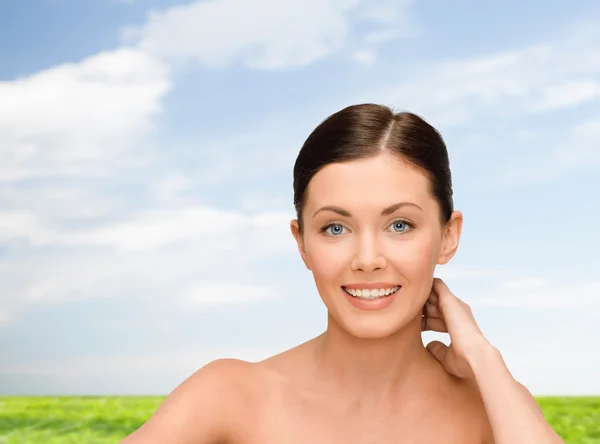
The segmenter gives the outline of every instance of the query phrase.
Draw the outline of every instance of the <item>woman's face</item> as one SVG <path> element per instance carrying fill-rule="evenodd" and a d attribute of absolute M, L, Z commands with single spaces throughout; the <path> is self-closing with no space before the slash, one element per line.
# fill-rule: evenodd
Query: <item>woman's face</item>
<path fill-rule="evenodd" d="M 305 264 L 312 272 L 320 295 L 334 321 L 351 334 L 363 338 L 381 338 L 396 332 L 420 315 L 431 290 L 434 270 L 437 264 L 446 263 L 456 251 L 462 223 L 462 215 L 455 211 L 448 225 L 442 226 L 440 222 L 440 208 L 432 195 L 427 177 L 416 168 L 408 165 L 396 155 L 385 153 L 378 156 L 354 161 L 327 165 L 314 176 L 308 185 L 306 202 L 303 212 L 304 233 L 299 233 L 297 221 L 292 221 L 292 230 Z"/>

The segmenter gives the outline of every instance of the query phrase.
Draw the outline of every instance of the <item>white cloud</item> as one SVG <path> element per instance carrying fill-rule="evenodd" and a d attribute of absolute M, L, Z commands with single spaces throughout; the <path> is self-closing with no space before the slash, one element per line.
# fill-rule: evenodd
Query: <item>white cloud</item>
<path fill-rule="evenodd" d="M 245 218 L 240 214 L 208 207 L 191 207 L 187 208 L 147 211 L 133 216 L 123 221 L 93 229 L 84 230 L 70 234 L 65 233 L 64 241 L 68 244 L 76 246 L 88 245 L 105 246 L 126 250 L 147 250 L 194 238 L 223 235 L 228 230 L 234 229 L 245 222 Z"/>
<path fill-rule="evenodd" d="M 0 375 L 7 376 L 19 375 L 20 380 L 29 380 L 44 381 L 45 393 L 54 393 L 64 395 L 166 395 L 193 373 L 211 361 L 222 358 L 234 358 L 252 362 L 257 362 L 275 354 L 281 350 L 265 348 L 210 348 L 199 345 L 189 349 L 154 350 L 149 353 L 135 353 L 103 355 L 91 354 L 90 355 L 58 359 L 49 359 L 6 365 L 0 368 Z M 37 387 L 29 389 L 25 383 L 16 393 L 14 388 L 0 383 L 0 392 L 21 395 L 40 394 Z"/>
<path fill-rule="evenodd" d="M 127 198 L 126 194 L 118 194 L 112 193 L 109 187 L 104 188 L 98 187 L 96 181 L 91 187 L 89 182 L 77 180 L 63 181 L 40 181 L 41 186 L 21 186 L 17 183 L 3 185 L 0 190 L 0 202 L 3 209 L 0 213 L 0 225 L 5 229 L 0 234 L 0 241 L 4 241 L 21 236 L 17 233 L 21 232 L 23 237 L 36 236 L 36 231 L 45 232 L 47 236 L 53 228 L 55 223 L 74 220 L 83 221 L 96 221 L 120 211 L 123 206 L 129 207 L 126 203 Z M 12 224 L 22 224 L 22 226 L 7 227 L 12 219 Z M 113 186 L 119 178 L 111 177 Z M 27 228 L 28 224 L 38 225 L 37 229 L 31 227 Z M 99 179 L 103 184 L 105 179 Z"/>
<path fill-rule="evenodd" d="M 363 64 L 371 64 L 375 61 L 376 56 L 373 52 L 364 50 L 360 51 L 358 51 L 353 54 L 352 58 L 357 62 Z"/>
<path fill-rule="evenodd" d="M 560 286 L 538 278 L 529 278 L 503 283 L 490 295 L 474 298 L 471 304 L 475 307 L 487 308 L 498 307 L 542 310 L 546 309 L 579 308 L 590 309 L 594 307 L 600 307 L 600 282 L 586 282 Z"/>
<path fill-rule="evenodd" d="M 259 180 L 269 177 L 271 172 L 287 171 L 291 175 L 290 168 L 294 162 L 303 140 L 312 129 L 314 114 L 307 115 L 298 115 L 296 111 L 305 109 L 297 106 L 294 110 L 279 110 L 273 114 L 250 116 L 247 121 L 240 121 L 238 128 L 225 130 L 217 136 L 204 137 L 182 144 L 174 144 L 177 151 L 186 153 L 187 170 L 193 169 L 193 182 L 197 189 L 207 189 L 218 186 L 226 186 L 234 181 L 250 185 Z M 245 187 L 240 192 L 249 192 L 252 190 Z M 292 190 L 291 181 L 288 190 Z M 289 197 L 290 205 L 293 200 Z"/>
<path fill-rule="evenodd" d="M 7 242 L 13 240 L 25 240 L 34 246 L 105 247 L 120 250 L 151 250 L 185 241 L 201 238 L 206 239 L 231 233 L 235 236 L 242 235 L 246 236 L 254 230 L 269 235 L 287 233 L 288 223 L 294 215 L 282 212 L 269 212 L 250 215 L 235 211 L 223 210 L 215 207 L 196 205 L 179 208 L 169 208 L 143 211 L 124 218 L 120 221 L 105 223 L 97 227 L 63 228 L 49 227 L 32 213 L 24 212 L 16 212 L 0 214 L 0 240 Z"/>
<path fill-rule="evenodd" d="M 0 84 L 0 154 L 7 154 L 0 170 L 3 180 L 17 180 L 3 187 L 0 193 L 0 242 L 19 254 L 4 261 L 0 270 L 0 326 L 13 321 L 32 304 L 62 303 L 79 299 L 144 294 L 149 298 L 160 299 L 162 284 L 179 294 L 189 295 L 190 275 L 198 283 L 219 277 L 224 266 L 235 264 L 241 282 L 249 282 L 252 262 L 294 247 L 288 232 L 289 215 L 282 213 L 244 213 L 200 205 L 188 194 L 202 184 L 178 170 L 167 172 L 154 181 L 121 173 L 123 166 L 140 164 L 153 155 L 147 135 L 152 131 L 152 121 L 161 111 L 161 100 L 170 89 L 169 72 L 162 63 L 137 50 L 122 49 L 97 55 L 75 64 L 66 64 L 17 80 Z M 108 182 L 122 190 L 121 183 L 140 185 L 155 199 L 149 208 L 127 192 L 115 194 L 101 189 Z M 266 294 L 255 290 L 238 301 L 261 299 Z M 26 178 L 42 179 L 36 186 L 23 186 L 17 181 Z M 90 181 L 90 173 L 103 173 Z M 48 183 L 49 177 L 62 179 Z"/>
<path fill-rule="evenodd" d="M 600 116 L 593 116 L 571 125 L 557 126 L 551 125 L 535 133 L 529 132 L 525 136 L 517 131 L 510 157 L 504 154 L 505 145 L 495 146 L 493 140 L 479 142 L 479 147 L 484 146 L 489 150 L 486 155 L 480 157 L 483 164 L 480 169 L 486 170 L 486 175 L 474 176 L 472 186 L 481 190 L 496 189 L 507 187 L 522 186 L 526 184 L 553 180 L 564 174 L 577 170 L 595 168 L 600 165 Z M 487 168 L 491 163 L 495 163 L 495 168 L 491 170 Z M 497 156 L 496 162 L 491 162 L 492 156 Z M 506 139 L 511 140 L 512 135 L 508 134 Z M 494 152 L 495 147 L 503 150 Z"/>
<path fill-rule="evenodd" d="M 584 316 L 591 313 L 584 305 L 581 312 L 582 316 L 565 316 L 561 313 L 553 320 L 552 325 L 540 325 L 534 318 L 517 324 L 517 333 L 512 337 L 509 332 L 514 330 L 510 328 L 496 338 L 495 344 L 501 351 L 505 361 L 514 377 L 536 395 L 554 395 L 559 396 L 594 395 L 600 392 L 600 380 L 596 376 L 600 363 L 600 353 L 594 352 L 597 348 L 593 316 Z M 542 311 L 542 318 L 549 313 Z"/>
<path fill-rule="evenodd" d="M 0 241 L 6 242 L 14 239 L 17 240 L 26 239 L 36 244 L 41 244 L 50 242 L 56 237 L 52 230 L 40 223 L 34 214 L 24 211 L 13 211 L 11 212 L 0 212 Z"/>
<path fill-rule="evenodd" d="M 486 174 L 470 174 L 468 179 L 473 189 L 490 190 L 549 180 L 567 172 L 600 164 L 600 127 L 597 115 L 587 117 L 560 114 L 575 112 L 584 105 L 597 104 L 600 100 L 600 28 L 597 23 L 581 23 L 544 42 L 479 56 L 428 62 L 403 68 L 404 80 L 379 85 L 373 89 L 352 94 L 348 103 L 377 102 L 391 105 L 399 111 L 409 110 L 423 116 L 445 135 L 453 137 L 453 143 L 449 147 L 450 152 L 462 154 L 460 161 L 464 160 L 475 171 L 484 170 Z M 540 129 L 538 120 L 543 113 L 550 123 Z M 467 129 L 471 134 L 465 136 Z"/>
<path fill-rule="evenodd" d="M 470 281 L 481 280 L 486 280 L 501 277 L 507 270 L 477 267 L 459 266 L 448 264 L 450 265 L 437 266 L 434 276 L 446 280 L 466 280 Z"/>
<path fill-rule="evenodd" d="M 378 1 L 361 2 L 357 15 L 364 21 L 372 21 L 378 23 L 383 23 L 394 24 L 406 19 L 406 8 L 413 5 L 416 1 L 412 0 L 378 0 Z M 410 27 L 411 23 L 409 22 L 404 23 L 405 27 Z"/>
<path fill-rule="evenodd" d="M 256 124 L 261 129 L 222 137 L 216 141 L 203 141 L 206 150 L 216 154 L 205 162 L 211 166 L 198 177 L 204 183 L 225 183 L 234 176 L 250 180 L 255 171 L 279 170 L 292 164 L 299 143 L 314 127 L 309 125 L 299 128 L 298 122 L 306 122 L 342 106 L 360 102 L 378 102 L 393 105 L 399 110 L 407 109 L 423 115 L 446 135 L 469 127 L 469 135 L 463 135 L 449 147 L 451 153 L 461 152 L 469 157 L 469 163 L 486 174 L 471 174 L 468 179 L 476 189 L 494 189 L 547 180 L 579 167 L 600 164 L 600 151 L 594 148 L 600 143 L 600 132 L 594 116 L 569 128 L 553 124 L 532 129 L 526 119 L 542 114 L 557 115 L 600 100 L 600 63 L 594 62 L 600 58 L 600 27 L 580 25 L 576 28 L 566 30 L 551 41 L 481 56 L 403 66 L 404 81 L 385 84 L 377 88 L 350 93 L 345 100 L 333 97 L 307 108 L 300 108 L 295 104 L 286 110 L 278 110 L 277 115 Z M 377 65 L 376 52 L 361 45 L 348 55 L 356 62 Z M 486 132 L 490 127 L 503 135 L 501 139 Z M 561 119 L 565 126 L 574 120 Z M 507 144 L 514 145 L 507 156 Z M 272 146 L 284 147 L 273 151 Z M 473 165 L 480 160 L 483 165 Z M 385 28 L 376 32 L 386 33 Z M 481 130 L 479 137 L 473 134 Z"/>
<path fill-rule="evenodd" d="M 393 29 L 385 29 L 372 32 L 365 35 L 364 39 L 367 43 L 376 44 L 382 43 L 387 41 L 396 39 L 403 36 L 403 32 L 395 28 Z"/>
<path fill-rule="evenodd" d="M 194 371 L 216 359 L 225 358 L 236 358 L 252 362 L 264 359 L 272 354 L 275 350 L 256 348 L 230 349 L 217 349 L 199 348 L 192 350 L 172 350 L 148 354 L 104 355 L 91 355 L 72 358 L 66 360 L 46 360 L 29 364 L 18 364 L 0 368 L 0 374 L 13 373 L 43 375 L 61 375 L 67 377 L 81 375 L 89 376 L 128 374 L 139 374 L 145 371 L 166 371 L 173 368 L 180 370 Z"/>
<path fill-rule="evenodd" d="M 252 282 L 260 273 L 253 269 L 253 264 L 266 258 L 275 258 L 281 254 L 293 254 L 295 246 L 288 227 L 292 215 L 285 212 L 260 212 L 248 214 L 205 206 L 196 205 L 182 208 L 169 208 L 135 213 L 117 222 L 105 222 L 94 228 L 86 227 L 49 226 L 31 214 L 24 212 L 0 217 L 3 224 L 0 229 L 5 243 L 26 241 L 22 248 L 52 247 L 35 255 L 25 254 L 3 262 L 0 268 L 0 308 L 7 318 L 35 303 L 63 303 L 70 300 L 144 294 L 144 298 L 158 300 L 168 286 L 168 293 L 181 295 L 180 309 L 201 308 L 211 305 L 226 305 L 256 301 L 276 297 L 273 288 L 256 287 Z M 226 280 L 227 285 L 219 284 L 207 293 L 202 288 L 215 280 Z M 231 281 L 230 270 L 234 266 L 239 284 Z M 220 295 L 218 299 L 205 297 L 215 292 Z"/>
<path fill-rule="evenodd" d="M 557 169 L 567 169 L 585 166 L 587 167 L 600 165 L 600 114 L 589 118 L 575 125 L 571 128 L 567 137 L 555 150 L 554 154 L 556 161 Z"/>
<path fill-rule="evenodd" d="M 380 31 L 386 31 L 386 40 L 392 36 L 405 35 L 409 30 L 408 10 L 411 3 L 385 0 L 262 0 L 250 2 L 243 0 L 208 0 L 173 7 L 162 11 L 152 11 L 143 27 L 125 29 L 125 37 L 131 41 L 137 41 L 143 51 L 171 60 L 181 61 L 196 60 L 208 67 L 220 68 L 239 62 L 252 69 L 274 70 L 304 66 L 324 58 L 350 45 L 355 37 L 354 22 L 366 21 L 384 26 Z"/>
<path fill-rule="evenodd" d="M 156 194 L 156 198 L 163 201 L 167 201 L 172 203 L 181 201 L 181 193 L 192 189 L 194 185 L 194 181 L 181 171 L 172 171 L 156 181 L 152 185 Z"/>
<path fill-rule="evenodd" d="M 589 353 L 597 345 L 593 344 L 586 345 L 581 344 L 581 335 L 573 340 L 577 342 L 566 344 L 547 340 L 543 345 L 551 345 L 551 351 L 546 347 L 528 348 L 526 354 L 517 347 L 502 353 L 515 379 L 522 383 L 536 396 L 586 396 L 597 395 L 600 391 L 600 382 L 597 377 L 597 370 L 600 366 L 600 353 Z"/>
<path fill-rule="evenodd" d="M 10 316 L 9 315 L 8 310 L 2 309 L 0 306 L 0 326 L 9 324 L 11 320 Z"/>
<path fill-rule="evenodd" d="M 43 299 L 50 300 L 67 300 L 78 294 L 84 297 L 118 287 L 113 281 L 98 285 L 103 279 L 112 277 L 105 256 L 88 256 L 83 260 L 80 252 L 57 250 L 50 254 L 42 249 L 31 255 L 30 248 L 47 246 L 58 247 L 77 244 L 77 233 L 91 221 L 98 224 L 119 209 L 125 198 L 121 195 L 109 195 L 92 185 L 91 175 L 114 179 L 121 168 L 146 162 L 152 155 L 147 145 L 139 146 L 152 131 L 153 119 L 161 113 L 161 100 L 171 88 L 168 70 L 162 63 L 135 49 L 122 48 L 89 57 L 78 63 L 63 64 L 37 73 L 0 84 L 0 181 L 6 181 L 0 192 L 0 242 L 7 247 L 7 258 L 1 268 L 0 309 L 5 324 L 13 320 L 28 301 Z M 88 271 L 82 264 L 94 263 L 96 268 Z M 25 186 L 20 183 L 25 179 L 29 180 Z"/>
<path fill-rule="evenodd" d="M 16 180 L 32 177 L 41 177 L 99 171 L 129 150 L 146 134 L 151 130 L 151 121 L 161 110 L 160 99 L 170 90 L 170 83 L 165 66 L 140 51 L 124 48 L 119 50 L 97 54 L 77 63 L 60 65 L 30 76 L 7 82 L 0 83 L 0 156 L 3 160 L 0 169 L 0 180 Z"/>
<path fill-rule="evenodd" d="M 180 307 L 186 311 L 196 311 L 211 307 L 220 306 L 237 305 L 247 303 L 258 302 L 272 299 L 279 296 L 275 289 L 262 286 L 226 283 L 213 284 L 209 281 L 205 280 L 184 289 L 179 299 Z"/>
<path fill-rule="evenodd" d="M 576 29 L 570 29 L 552 41 L 542 44 L 534 44 L 521 48 L 482 56 L 431 63 L 413 70 L 406 80 L 394 86 L 388 85 L 378 91 L 368 91 L 365 95 L 372 102 L 374 97 L 384 103 L 401 104 L 402 108 L 414 110 L 439 125 L 451 125 L 469 123 L 476 117 L 484 114 L 507 117 L 514 115 L 532 114 L 573 107 L 600 98 L 600 62 L 600 27 L 593 23 L 587 26 L 582 24 Z"/>
<path fill-rule="evenodd" d="M 540 94 L 539 102 L 536 106 L 536 110 L 543 111 L 571 107 L 600 98 L 600 81 L 596 81 L 592 79 L 585 79 L 580 81 L 566 82 L 562 84 L 554 85 L 550 86 Z"/>
<path fill-rule="evenodd" d="M 503 284 L 504 290 L 515 291 L 526 291 L 540 289 L 546 287 L 546 289 L 549 285 L 547 281 L 543 279 L 534 277 L 525 278 L 514 280 L 509 281 Z"/>

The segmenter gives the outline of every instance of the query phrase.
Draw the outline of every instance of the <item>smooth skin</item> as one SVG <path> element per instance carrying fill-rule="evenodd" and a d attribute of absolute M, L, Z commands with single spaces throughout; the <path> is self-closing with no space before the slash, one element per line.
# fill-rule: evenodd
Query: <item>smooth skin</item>
<path fill-rule="evenodd" d="M 546 422 L 532 395 L 511 376 L 498 350 L 489 343 L 478 326 L 468 305 L 458 299 L 442 281 L 434 278 L 435 267 L 448 263 L 457 251 L 462 228 L 462 214 L 456 210 L 448 223 L 441 223 L 439 205 L 430 192 L 429 180 L 421 171 L 392 154 L 386 153 L 375 157 L 323 167 L 311 180 L 303 213 L 303 230 L 294 219 L 290 227 L 305 266 L 312 274 L 319 294 L 327 309 L 327 329 L 323 334 L 287 351 L 255 364 L 233 359 L 216 360 L 197 371 L 172 392 L 153 415 L 139 430 L 123 440 L 123 444 L 155 443 L 194 444 L 346 443 L 351 444 L 389 443 L 500 444 L 553 444 L 564 443 Z M 373 283 L 402 287 L 385 308 L 367 311 L 354 306 L 342 287 Z M 420 334 L 429 330 L 449 333 L 451 347 L 435 341 L 424 347 Z"/>

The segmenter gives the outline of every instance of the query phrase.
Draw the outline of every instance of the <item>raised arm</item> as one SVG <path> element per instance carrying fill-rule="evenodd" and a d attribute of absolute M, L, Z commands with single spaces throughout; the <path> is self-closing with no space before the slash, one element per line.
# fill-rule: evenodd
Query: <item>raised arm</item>
<path fill-rule="evenodd" d="M 121 444 L 216 444 L 229 443 L 234 432 L 231 419 L 240 414 L 239 392 L 243 390 L 241 374 L 242 367 L 249 364 L 234 360 L 218 360 L 210 363 L 196 372 L 177 387 L 165 400 L 147 422 L 136 431 L 118 443 Z"/>
<path fill-rule="evenodd" d="M 507 368 L 499 351 L 488 344 L 482 344 L 482 348 L 473 352 L 469 358 L 471 368 L 480 391 L 493 433 L 495 444 L 514 443 L 564 444 L 564 442 L 546 421 L 536 401 L 526 388 L 514 379 Z"/>
<path fill-rule="evenodd" d="M 565 444 L 561 438 L 546 421 L 538 405 L 527 389 L 513 378 L 503 360 L 500 352 L 489 343 L 480 330 L 476 323 L 469 306 L 455 297 L 441 280 L 435 279 L 430 297 L 426 306 L 426 315 L 423 320 L 423 329 L 449 333 L 451 341 L 450 347 L 436 340 L 426 346 L 434 357 L 443 364 L 445 369 L 457 377 L 475 379 L 482 398 L 493 435 L 494 444 Z"/>

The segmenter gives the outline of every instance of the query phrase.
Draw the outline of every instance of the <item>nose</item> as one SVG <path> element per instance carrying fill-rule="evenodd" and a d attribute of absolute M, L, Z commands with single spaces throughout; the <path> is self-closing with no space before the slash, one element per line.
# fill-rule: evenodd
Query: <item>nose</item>
<path fill-rule="evenodd" d="M 352 267 L 353 271 L 362 271 L 369 272 L 385 268 L 387 264 L 387 260 L 379 247 L 376 237 L 368 234 L 360 238 L 357 242 L 356 253 L 353 258 L 352 263 Z"/>

